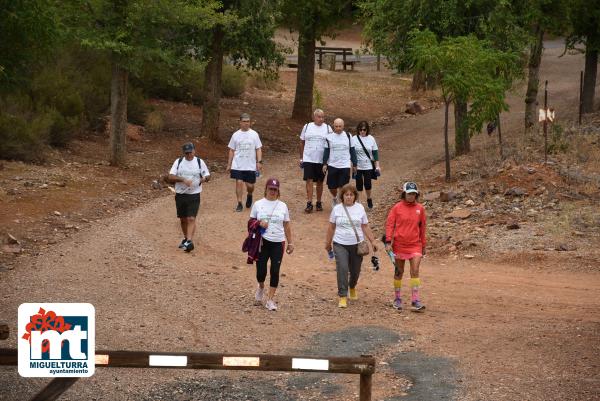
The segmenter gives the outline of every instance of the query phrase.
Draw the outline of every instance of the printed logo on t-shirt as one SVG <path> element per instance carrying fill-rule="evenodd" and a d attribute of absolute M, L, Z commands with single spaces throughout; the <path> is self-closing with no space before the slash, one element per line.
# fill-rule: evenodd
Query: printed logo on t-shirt
<path fill-rule="evenodd" d="M 418 215 L 422 214 L 421 213 L 420 209 L 416 209 L 416 214 Z"/>
<path fill-rule="evenodd" d="M 238 145 L 237 149 L 239 153 L 237 155 L 241 158 L 248 158 L 252 157 L 254 144 L 253 142 L 239 142 Z"/>
<path fill-rule="evenodd" d="M 339 225 L 340 227 L 349 229 L 353 229 L 353 227 L 361 227 L 361 219 L 353 219 L 351 224 L 349 219 L 345 216 L 339 216 L 337 220 L 336 225 Z"/>

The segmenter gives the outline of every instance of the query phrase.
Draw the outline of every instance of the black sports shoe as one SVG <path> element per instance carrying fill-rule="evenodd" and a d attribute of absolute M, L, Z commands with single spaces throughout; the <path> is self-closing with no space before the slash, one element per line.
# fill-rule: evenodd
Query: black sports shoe
<path fill-rule="evenodd" d="M 241 202 L 238 202 L 238 203 L 235 210 L 237 212 L 242 212 L 243 210 L 243 206 Z"/>
<path fill-rule="evenodd" d="M 316 211 L 323 211 L 322 202 L 316 202 Z"/>
<path fill-rule="evenodd" d="M 373 208 L 373 203 L 372 199 L 368 198 L 367 201 L 368 208 L 371 209 Z"/>
<path fill-rule="evenodd" d="M 253 199 L 252 195 L 248 194 L 246 199 L 246 203 L 245 204 L 246 208 L 250 208 L 252 205 L 252 199 Z"/>
<path fill-rule="evenodd" d="M 189 253 L 190 252 L 194 249 L 194 245 L 192 241 L 191 240 L 187 240 L 189 241 L 186 241 L 184 250 Z"/>
<path fill-rule="evenodd" d="M 313 207 L 312 202 L 307 202 L 306 208 L 303 210 L 307 213 L 311 213 L 313 211 Z"/>
<path fill-rule="evenodd" d="M 181 242 L 179 246 L 177 247 L 180 249 L 185 249 L 185 245 L 187 241 L 187 238 L 184 238 Z"/>

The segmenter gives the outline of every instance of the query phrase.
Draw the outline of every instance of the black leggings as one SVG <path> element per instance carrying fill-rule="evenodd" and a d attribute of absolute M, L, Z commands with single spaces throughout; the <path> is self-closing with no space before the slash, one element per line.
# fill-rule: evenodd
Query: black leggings
<path fill-rule="evenodd" d="M 257 268 L 256 278 L 259 283 L 263 283 L 265 281 L 267 273 L 267 263 L 269 259 L 271 259 L 270 272 L 270 287 L 276 288 L 278 287 L 280 266 L 282 261 L 285 242 L 272 242 L 263 238 L 259 256 L 256 264 Z"/>
<path fill-rule="evenodd" d="M 374 170 L 358 170 L 357 169 L 355 181 L 356 179 L 356 187 L 357 191 L 362 191 L 363 189 L 363 179 L 364 181 L 364 187 L 367 191 L 372 189 L 371 177 L 372 179 L 372 171 Z"/>

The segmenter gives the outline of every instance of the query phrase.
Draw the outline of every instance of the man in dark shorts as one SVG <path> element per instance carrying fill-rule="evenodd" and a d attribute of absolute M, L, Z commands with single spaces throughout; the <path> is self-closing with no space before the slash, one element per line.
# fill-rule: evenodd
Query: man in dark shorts
<path fill-rule="evenodd" d="M 240 118 L 240 129 L 233 134 L 228 145 L 229 151 L 227 169 L 230 173 L 230 178 L 236 179 L 236 195 L 237 201 L 236 212 L 243 212 L 242 200 L 244 185 L 246 186 L 247 194 L 245 206 L 249 209 L 252 205 L 254 185 L 256 178 L 262 167 L 262 145 L 258 133 L 250 128 L 251 123 L 249 114 L 243 113 Z"/>
<path fill-rule="evenodd" d="M 316 210 L 322 212 L 322 198 L 324 175 L 322 168 L 323 153 L 326 141 L 326 136 L 333 131 L 329 125 L 324 122 L 324 112 L 320 109 L 316 109 L 313 114 L 313 122 L 305 124 L 302 129 L 300 136 L 302 142 L 301 147 L 301 155 L 300 164 L 303 169 L 303 178 L 306 183 L 307 204 L 305 210 L 308 213 L 312 212 L 313 208 L 312 200 L 313 196 L 313 182 L 315 182 L 317 195 Z"/>
<path fill-rule="evenodd" d="M 183 145 L 184 156 L 175 160 L 169 173 L 169 178 L 170 182 L 175 183 L 175 196 L 177 216 L 180 220 L 181 226 L 184 238 L 178 247 L 190 253 L 194 248 L 193 239 L 196 228 L 196 218 L 200 204 L 200 194 L 202 191 L 202 183 L 208 181 L 210 177 L 210 173 L 204 161 L 195 156 L 195 147 L 193 143 L 187 143 Z"/>
<path fill-rule="evenodd" d="M 334 120 L 333 133 L 328 134 L 323 156 L 323 173 L 327 172 L 327 186 L 333 197 L 333 203 L 335 207 L 337 199 L 338 190 L 350 181 L 351 174 L 356 171 L 357 161 L 356 151 L 352 143 L 350 135 L 344 131 L 344 121 L 339 118 Z"/>

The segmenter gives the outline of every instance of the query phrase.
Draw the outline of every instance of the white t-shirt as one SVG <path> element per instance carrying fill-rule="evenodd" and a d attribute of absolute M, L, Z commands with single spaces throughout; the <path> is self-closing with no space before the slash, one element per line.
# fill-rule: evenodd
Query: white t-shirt
<path fill-rule="evenodd" d="M 175 191 L 179 194 L 196 194 L 202 192 L 202 187 L 200 184 L 200 176 L 204 177 L 210 175 L 210 173 L 205 163 L 202 159 L 195 157 L 190 161 L 184 157 L 179 164 L 179 159 L 175 160 L 169 173 L 170 174 L 192 180 L 192 185 L 189 187 L 182 182 L 175 182 Z M 200 161 L 200 167 L 198 164 L 198 158 Z"/>
<path fill-rule="evenodd" d="M 290 222 L 289 212 L 287 205 L 283 202 L 279 200 L 271 201 L 265 198 L 263 198 L 253 204 L 250 214 L 250 217 L 260 220 L 267 220 L 269 224 L 267 230 L 262 236 L 264 238 L 272 242 L 282 242 L 286 240 L 283 222 Z"/>
<path fill-rule="evenodd" d="M 326 143 L 326 138 L 327 134 L 333 132 L 331 128 L 327 123 L 322 123 L 319 127 L 313 122 L 304 125 L 299 138 L 304 141 L 303 162 L 317 163 L 321 164 L 323 161 L 323 153 Z"/>
<path fill-rule="evenodd" d="M 325 143 L 325 147 L 330 149 L 329 158 L 327 164 L 332 167 L 339 168 L 350 168 L 351 166 L 350 145 L 351 141 L 345 131 L 339 134 L 335 133 L 331 133 L 327 135 L 327 142 Z"/>
<path fill-rule="evenodd" d="M 231 169 L 235 170 L 250 171 L 256 171 L 256 149 L 263 147 L 258 134 L 258 133 L 250 128 L 248 131 L 237 130 L 231 137 L 228 147 L 235 152 L 233 157 Z"/>
<path fill-rule="evenodd" d="M 342 204 L 339 204 L 334 207 L 330 215 L 330 222 L 336 224 L 333 241 L 339 244 L 346 245 L 354 245 L 363 240 L 364 236 L 362 229 L 362 224 L 368 224 L 368 219 L 363 205 L 357 202 L 350 207 L 346 207 L 359 236 L 360 240 L 358 242 L 354 231 Z"/>
<path fill-rule="evenodd" d="M 365 147 L 369 153 L 366 154 L 358 139 L 358 135 L 352 137 L 352 142 L 356 152 L 358 161 L 357 166 L 358 170 L 370 170 L 374 167 L 372 166 L 369 155 L 370 154 L 371 158 L 373 155 L 373 150 L 379 150 L 375 140 L 373 136 L 369 135 L 360 138 Z"/>

